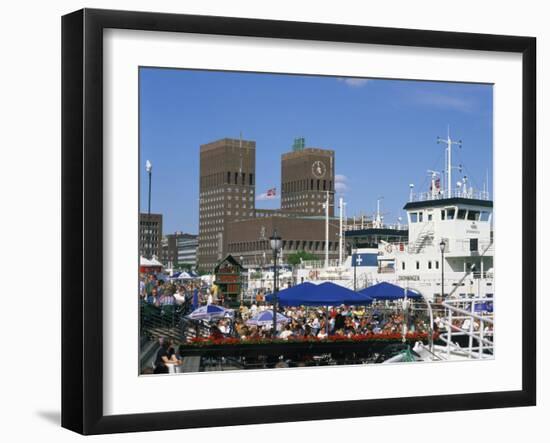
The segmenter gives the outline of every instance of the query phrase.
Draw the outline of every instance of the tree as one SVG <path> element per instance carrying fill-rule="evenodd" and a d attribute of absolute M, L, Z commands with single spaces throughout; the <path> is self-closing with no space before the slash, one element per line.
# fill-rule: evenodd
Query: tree
<path fill-rule="evenodd" d="M 301 263 L 301 261 L 315 260 L 316 256 L 313 254 L 302 250 L 287 256 L 286 261 L 291 265 L 296 265 Z"/>

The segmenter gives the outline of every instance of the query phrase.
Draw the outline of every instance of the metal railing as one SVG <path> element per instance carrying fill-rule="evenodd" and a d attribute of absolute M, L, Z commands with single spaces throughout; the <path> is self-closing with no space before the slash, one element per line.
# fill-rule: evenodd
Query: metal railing
<path fill-rule="evenodd" d="M 185 316 L 191 312 L 192 308 L 190 303 L 179 305 L 166 305 L 156 306 L 152 304 L 142 303 L 140 306 L 140 335 L 151 340 L 156 340 L 160 338 L 169 339 L 176 341 L 187 341 L 188 338 L 195 337 L 198 333 L 200 336 L 209 335 L 209 330 L 205 326 L 191 321 L 187 320 Z"/>
<path fill-rule="evenodd" d="M 323 260 L 306 260 L 308 261 L 304 261 L 301 263 L 296 265 L 296 269 L 315 269 L 324 268 L 325 266 L 325 261 Z M 337 259 L 329 259 L 328 262 L 328 266 L 331 267 L 338 267 L 339 265 L 339 260 Z"/>
<path fill-rule="evenodd" d="M 347 232 L 348 231 L 353 231 L 357 230 L 377 228 L 372 222 L 361 224 L 360 220 L 355 223 L 347 221 L 349 222 L 343 224 L 343 231 Z M 408 225 L 404 224 L 394 223 L 396 224 L 384 224 L 378 227 L 378 228 L 382 229 L 399 230 L 408 230 Z"/>
<path fill-rule="evenodd" d="M 434 200 L 440 200 L 450 198 L 462 198 L 484 200 L 490 200 L 489 192 L 485 191 L 482 191 L 471 188 L 467 190 L 452 190 L 449 197 L 448 192 L 443 190 L 438 194 L 434 195 L 431 191 L 414 193 L 414 192 L 410 194 L 409 202 L 429 201 Z"/>
<path fill-rule="evenodd" d="M 482 240 L 478 240 L 477 249 L 470 249 L 470 238 L 459 239 L 447 240 L 445 254 L 470 253 L 466 255 L 479 255 L 494 251 L 494 244 L 490 239 Z M 404 242 L 394 241 L 390 242 L 383 248 L 386 253 L 393 253 L 397 254 L 402 253 L 413 253 L 423 251 L 440 253 L 439 244 L 430 243 L 428 239 L 418 250 L 417 241 L 411 242 Z"/>
<path fill-rule="evenodd" d="M 482 298 L 470 297 L 472 298 L 452 299 L 447 299 L 441 303 L 441 307 L 445 309 L 445 317 L 440 320 L 445 330 L 441 332 L 439 338 L 445 343 L 447 356 L 449 359 L 451 353 L 460 355 L 473 359 L 483 359 L 492 358 L 494 349 L 493 340 L 493 327 L 494 319 L 492 311 L 487 309 L 490 303 L 492 307 L 493 298 Z"/>

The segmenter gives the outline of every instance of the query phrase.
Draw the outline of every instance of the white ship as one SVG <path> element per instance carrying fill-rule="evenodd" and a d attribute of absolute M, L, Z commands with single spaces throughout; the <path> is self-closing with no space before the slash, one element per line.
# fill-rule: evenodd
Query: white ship
<path fill-rule="evenodd" d="M 453 145 L 460 144 L 449 137 L 439 140 L 446 144 L 446 169 L 442 178 L 437 171 L 430 171 L 430 187 L 426 192 L 414 193 L 414 186 L 410 185 L 409 199 L 405 206 L 408 228 L 399 224 L 390 226 L 383 223 L 379 208 L 371 221 L 356 223 L 344 223 L 342 239 L 350 253 L 340 260 L 311 262 L 304 263 L 296 270 L 295 277 L 296 284 L 304 281 L 319 282 L 328 280 L 356 290 L 384 281 L 417 290 L 426 298 L 433 301 L 443 298 L 492 298 L 494 293 L 494 280 L 493 261 L 494 249 L 492 224 L 493 214 L 493 203 L 489 196 L 488 186 L 483 190 L 477 190 L 470 186 L 468 178 L 464 176 L 457 182 L 453 183 L 451 158 Z"/>
<path fill-rule="evenodd" d="M 414 193 L 414 185 L 409 185 L 409 198 L 404 207 L 408 225 L 384 225 L 379 205 L 375 217 L 366 221 L 361 217 L 360 222 L 343 223 L 344 217 L 340 217 L 341 259 L 330 262 L 327 254 L 324 261 L 305 262 L 296 269 L 294 279 L 296 284 L 306 281 L 317 283 L 328 280 L 358 291 L 379 282 L 387 282 L 419 292 L 425 299 L 432 323 L 440 327 L 440 344 L 425 346 L 419 342 L 414 349 L 419 360 L 485 359 L 493 356 L 494 251 L 493 230 L 493 202 L 490 198 L 488 182 L 481 191 L 472 188 L 466 175 L 455 183 L 452 178 L 452 169 L 462 169 L 452 165 L 452 147 L 461 143 L 448 137 L 437 141 L 446 144 L 446 166 L 444 172 L 430 171 L 430 186 L 426 192 Z M 345 259 L 343 252 L 344 248 L 351 251 Z M 404 358 L 404 354 L 396 357 L 395 361 Z M 341 212 L 344 205 L 340 199 Z M 434 311 L 438 317 L 434 319 Z"/>

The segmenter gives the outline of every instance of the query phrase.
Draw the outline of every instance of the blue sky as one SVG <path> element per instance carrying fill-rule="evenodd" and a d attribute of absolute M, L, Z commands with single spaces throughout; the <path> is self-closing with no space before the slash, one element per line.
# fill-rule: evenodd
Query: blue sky
<path fill-rule="evenodd" d="M 147 178 L 144 164 L 148 158 L 153 164 L 152 211 L 163 213 L 164 234 L 179 231 L 198 233 L 198 189 L 199 145 L 225 137 L 238 138 L 241 131 L 244 139 L 256 141 L 256 196 L 273 187 L 280 191 L 280 155 L 290 150 L 295 137 L 305 137 L 307 146 L 335 149 L 336 174 L 341 177 L 339 187 L 348 203 L 347 215 L 375 213 L 377 197 L 383 197 L 382 207 L 386 222 L 393 223 L 404 214 L 402 208 L 408 199 L 409 183 L 414 183 L 416 190 L 428 191 L 429 184 L 428 169 L 442 170 L 444 166 L 444 147 L 435 143 L 438 136 L 445 137 L 450 124 L 451 137 L 463 140 L 463 149 L 453 151 L 453 164 L 460 164 L 474 186 L 481 189 L 488 173 L 492 196 L 493 91 L 490 85 L 378 79 L 357 79 L 329 77 L 146 68 L 140 68 L 140 203 L 142 212 L 147 210 Z M 260 208 L 279 207 L 279 199 L 255 203 Z M 460 177 L 458 171 L 453 171 L 453 182 Z"/>

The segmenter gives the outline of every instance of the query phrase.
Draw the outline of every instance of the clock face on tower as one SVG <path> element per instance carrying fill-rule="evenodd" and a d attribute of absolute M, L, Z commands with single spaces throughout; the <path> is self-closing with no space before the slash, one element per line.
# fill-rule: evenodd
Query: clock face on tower
<path fill-rule="evenodd" d="M 313 175 L 317 178 L 322 178 L 325 176 L 326 172 L 326 165 L 321 161 L 315 161 L 312 165 L 312 171 Z"/>

